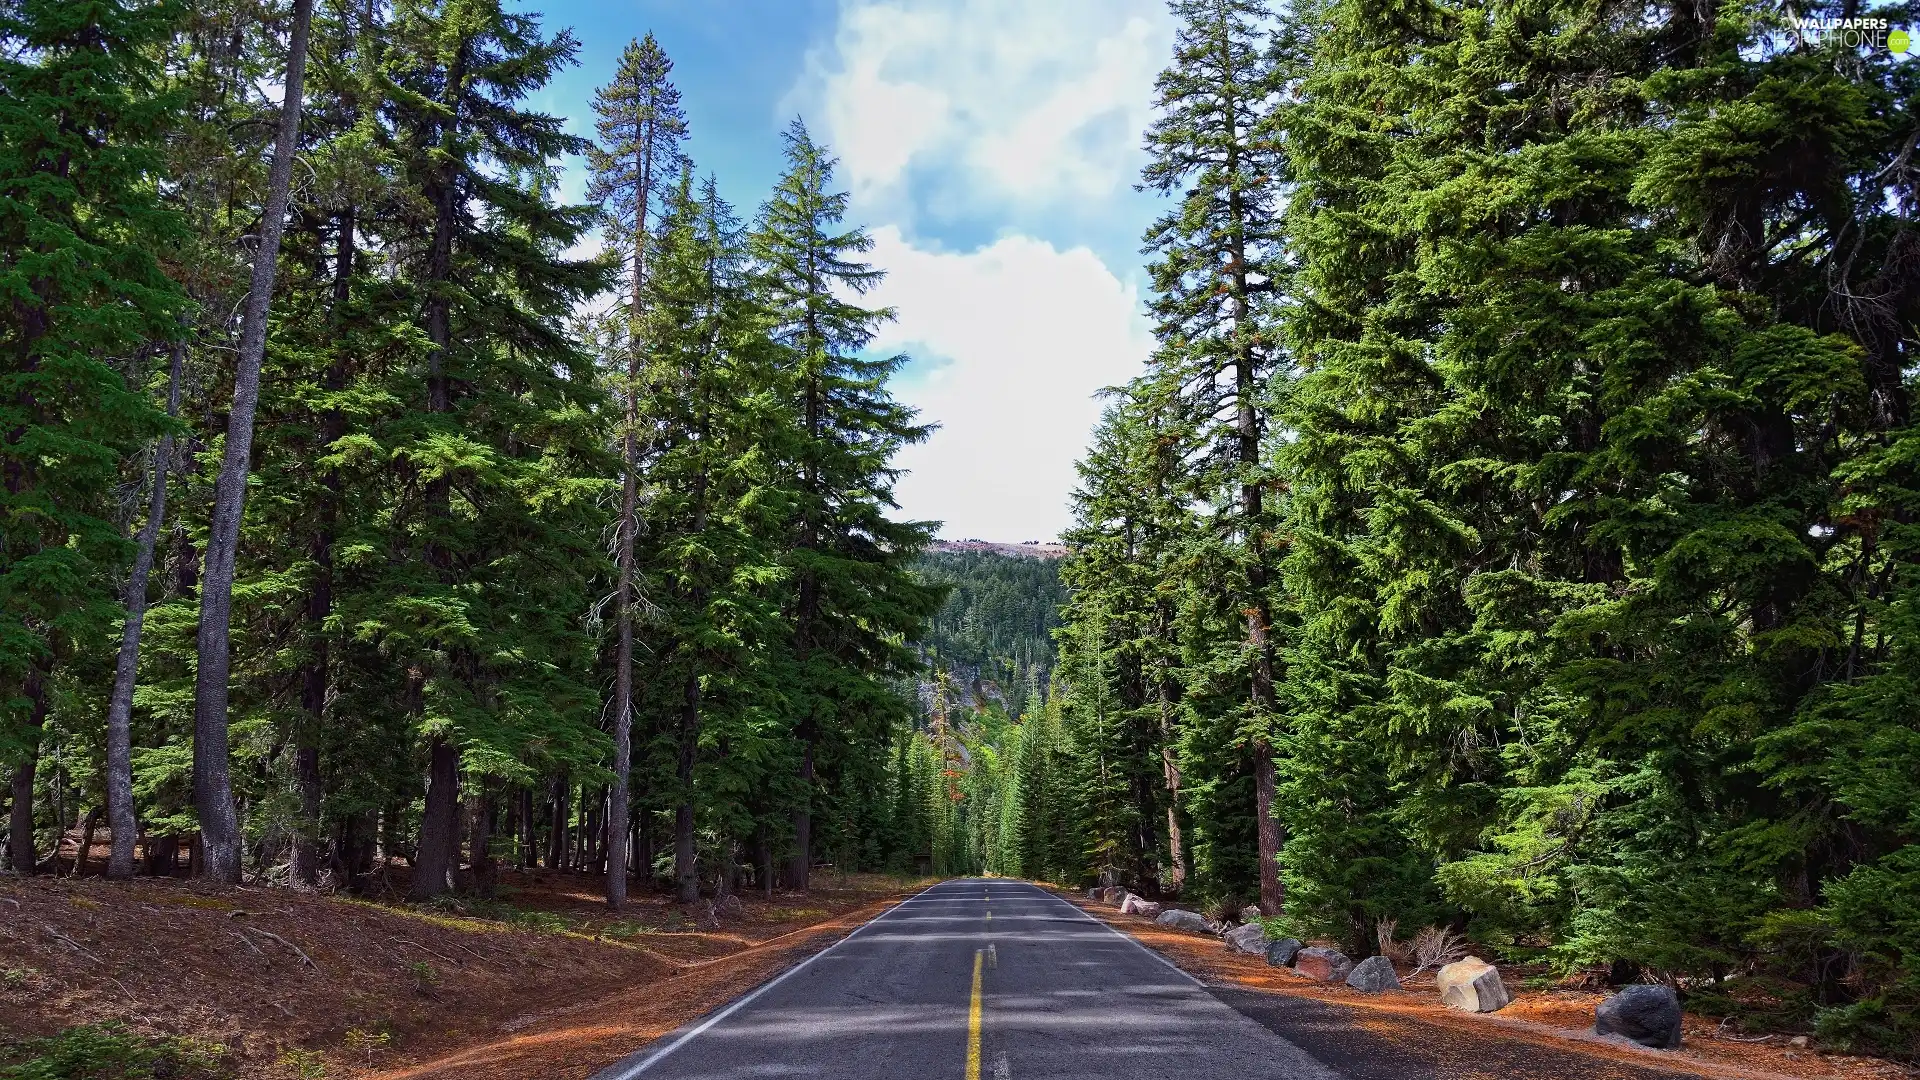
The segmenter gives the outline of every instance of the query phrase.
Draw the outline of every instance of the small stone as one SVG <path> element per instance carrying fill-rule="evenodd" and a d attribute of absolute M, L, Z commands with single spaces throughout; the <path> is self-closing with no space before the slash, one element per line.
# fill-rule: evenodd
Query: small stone
<path fill-rule="evenodd" d="M 1273 941 L 1268 945 L 1265 955 L 1268 966 L 1283 967 L 1292 966 L 1297 955 L 1304 946 L 1300 940 L 1289 937 Z"/>
<path fill-rule="evenodd" d="M 1298 973 L 1322 982 L 1343 982 L 1353 969 L 1353 961 L 1337 950 L 1318 947 L 1307 947 L 1299 950 L 1294 959 L 1293 969 Z"/>
<path fill-rule="evenodd" d="M 724 916 L 733 917 L 741 917 L 744 913 L 744 906 L 738 895 L 730 893 L 723 898 L 718 906 L 719 913 Z"/>
<path fill-rule="evenodd" d="M 1369 993 L 1375 993 L 1401 989 L 1402 985 L 1391 960 L 1384 955 L 1376 955 L 1363 960 L 1356 965 L 1345 980 L 1346 986 Z"/>
<path fill-rule="evenodd" d="M 1468 957 L 1460 961 L 1442 966 L 1437 975 L 1437 986 L 1442 1003 L 1446 1006 L 1472 1012 L 1494 1012 L 1506 1006 L 1511 999 L 1495 967 L 1476 957 Z"/>
<path fill-rule="evenodd" d="M 1164 906 L 1159 903 L 1145 900 L 1135 895 L 1130 895 L 1123 903 L 1121 909 L 1122 914 L 1131 914 L 1154 918 L 1161 914 Z"/>
<path fill-rule="evenodd" d="M 1789 1045 L 1796 1049 L 1806 1049 L 1811 1045 L 1809 1037 L 1802 1035 L 1792 1037 L 1789 1041 Z"/>
<path fill-rule="evenodd" d="M 1181 909 L 1166 909 L 1155 920 L 1156 925 L 1172 929 L 1194 933 L 1209 934 L 1213 932 L 1212 928 L 1204 918 L 1197 913 Z"/>
<path fill-rule="evenodd" d="M 1676 1049 L 1681 1045 L 1683 1016 L 1676 991 L 1669 987 L 1649 984 L 1629 985 L 1601 1002 L 1597 1008 L 1595 1030 L 1600 1035 L 1621 1035 L 1641 1045 L 1661 1049 Z"/>
<path fill-rule="evenodd" d="M 1263 918 L 1263 913 L 1258 905 L 1248 905 L 1239 911 L 1239 921 L 1244 924 L 1252 924 Z"/>
<path fill-rule="evenodd" d="M 1089 887 L 1086 891 L 1086 899 L 1096 901 L 1100 899 L 1101 889 L 1097 887 Z"/>
<path fill-rule="evenodd" d="M 1228 951 L 1257 956 L 1264 956 L 1270 941 L 1261 925 L 1256 922 L 1235 928 L 1224 935 Z"/>

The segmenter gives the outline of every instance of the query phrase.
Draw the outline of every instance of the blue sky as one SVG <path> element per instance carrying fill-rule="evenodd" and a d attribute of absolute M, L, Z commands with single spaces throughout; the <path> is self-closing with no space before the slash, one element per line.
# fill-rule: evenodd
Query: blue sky
<path fill-rule="evenodd" d="M 779 131 L 797 114 L 840 157 L 839 184 L 853 195 L 851 218 L 876 237 L 873 261 L 890 274 L 873 298 L 900 314 L 876 347 L 915 356 L 895 391 L 941 427 L 927 444 L 903 452 L 898 496 L 905 516 L 942 521 L 941 535 L 1015 541 L 1053 538 L 1068 524 L 1074 462 L 1099 411 L 1094 392 L 1135 373 L 1152 344 L 1141 310 L 1140 235 L 1157 210 L 1155 199 L 1132 190 L 1141 164 L 1140 133 L 1148 119 L 1153 77 L 1169 56 L 1173 27 L 1159 0 L 549 0 L 522 5 L 543 12 L 548 26 L 571 26 L 582 43 L 581 65 L 556 80 L 536 104 L 592 134 L 591 98 L 628 41 L 651 30 L 673 59 L 692 134 L 688 150 L 744 214 L 751 216 L 780 170 Z M 577 198 L 584 181 L 576 167 L 569 175 L 569 194 Z"/>

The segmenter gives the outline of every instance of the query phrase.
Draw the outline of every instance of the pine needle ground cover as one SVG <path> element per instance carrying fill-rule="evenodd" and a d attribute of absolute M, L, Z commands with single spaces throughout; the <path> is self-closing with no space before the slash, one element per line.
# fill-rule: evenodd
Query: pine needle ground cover
<path fill-rule="evenodd" d="M 540 1032 L 548 1015 L 645 986 L 666 1029 L 766 977 L 764 964 L 706 969 L 733 956 L 766 953 L 775 966 L 793 959 L 785 948 L 824 945 L 810 931 L 905 893 L 903 882 L 881 876 L 825 874 L 807 896 L 746 897 L 737 913 L 678 905 L 662 894 L 638 895 L 619 916 L 606 910 L 597 877 L 504 874 L 500 901 L 414 905 L 328 897 L 276 889 L 216 889 L 190 881 L 144 879 L 123 885 L 94 878 L 14 881 L 0 886 L 0 1035 L 21 1060 L 58 1053 L 100 1068 L 167 1050 L 158 1040 L 186 1040 L 213 1075 L 282 1076 L 302 1060 L 331 1078 L 409 1066 L 473 1046 Z M 638 1044 L 609 1044 L 603 1065 Z M 675 980 L 698 971 L 707 973 L 683 985 Z"/>

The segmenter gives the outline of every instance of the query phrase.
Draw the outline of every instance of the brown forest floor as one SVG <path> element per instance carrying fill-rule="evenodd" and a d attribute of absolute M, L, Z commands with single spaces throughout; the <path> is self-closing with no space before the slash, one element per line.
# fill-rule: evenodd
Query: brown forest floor
<path fill-rule="evenodd" d="M 1514 1002 L 1496 1014 L 1474 1015 L 1439 1005 L 1433 971 L 1411 979 L 1402 965 L 1403 991 L 1371 994 L 1315 981 L 1266 964 L 1263 958 L 1230 953 L 1218 939 L 1162 929 L 1144 917 L 1120 914 L 1113 908 L 1061 890 L 1062 896 L 1096 918 L 1129 935 L 1211 985 L 1253 995 L 1292 999 L 1294 1023 L 1311 1016 L 1305 1027 L 1349 1028 L 1356 1037 L 1332 1040 L 1331 1052 L 1349 1051 L 1399 1061 L 1398 1077 L 1524 1075 L 1645 1076 L 1651 1073 L 1685 1073 L 1728 1080 L 1776 1077 L 1794 1080 L 1879 1080 L 1920 1075 L 1889 1061 L 1791 1047 L 1783 1034 L 1759 1043 L 1722 1035 L 1716 1021 L 1688 1015 L 1681 1049 L 1671 1052 L 1627 1047 L 1592 1034 L 1594 1008 L 1606 994 L 1582 989 L 1538 989 L 1507 984 Z M 1539 1069 L 1543 1057 L 1565 1063 L 1585 1059 L 1579 1067 Z"/>
<path fill-rule="evenodd" d="M 0 878 L 0 1041 L 111 1019 L 145 1034 L 190 1036 L 226 1045 L 241 1077 L 297 1076 L 299 1056 L 318 1054 L 328 1076 L 455 1077 L 495 1080 L 533 1076 L 584 1076 L 735 996 L 863 922 L 910 890 L 897 880 L 869 875 L 822 875 L 808 894 L 746 895 L 741 911 L 702 926 L 702 912 L 655 895 L 637 894 L 618 918 L 605 908 L 598 875 L 502 872 L 497 902 L 408 905 L 269 888 L 222 889 L 186 879 Z"/>

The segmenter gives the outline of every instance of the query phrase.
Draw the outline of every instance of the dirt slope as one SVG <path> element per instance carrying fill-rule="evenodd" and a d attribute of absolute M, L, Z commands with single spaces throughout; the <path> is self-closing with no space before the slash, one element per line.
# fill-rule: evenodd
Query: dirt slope
<path fill-rule="evenodd" d="M 397 1069 L 507 1038 L 536 1041 L 555 1025 L 570 1043 L 582 1039 L 569 1010 L 627 996 L 631 1023 L 607 1036 L 604 1052 L 579 1058 L 601 1064 L 761 980 L 817 938 L 832 939 L 840 919 L 903 891 L 896 881 L 853 875 L 804 896 L 749 897 L 739 910 L 718 916 L 642 895 L 617 920 L 600 904 L 598 878 L 544 874 L 539 880 L 507 873 L 501 903 L 416 907 L 261 888 L 219 889 L 184 880 L 0 879 L 0 1038 L 44 1035 L 72 1025 L 116 1019 L 141 1033 L 191 1036 L 224 1044 L 240 1076 L 295 1076 L 301 1061 L 320 1064 L 328 1077 Z M 564 1075 L 543 1067 L 482 1071 L 475 1060 L 452 1076 Z"/>

